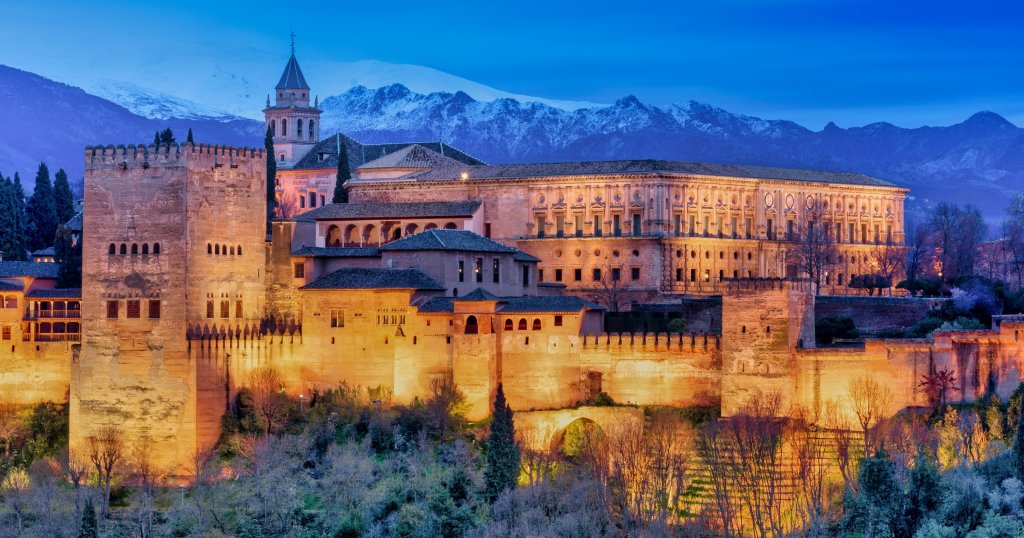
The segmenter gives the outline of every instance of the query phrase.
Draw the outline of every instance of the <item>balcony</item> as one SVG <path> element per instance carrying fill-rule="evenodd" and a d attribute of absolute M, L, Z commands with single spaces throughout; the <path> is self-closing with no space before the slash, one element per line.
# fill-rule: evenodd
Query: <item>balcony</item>
<path fill-rule="evenodd" d="M 53 319 L 81 319 L 81 310 L 52 310 L 27 310 L 24 316 L 24 320 Z"/>
<path fill-rule="evenodd" d="M 76 342 L 80 341 L 80 333 L 52 333 L 50 334 L 36 334 L 34 338 L 34 342 Z"/>

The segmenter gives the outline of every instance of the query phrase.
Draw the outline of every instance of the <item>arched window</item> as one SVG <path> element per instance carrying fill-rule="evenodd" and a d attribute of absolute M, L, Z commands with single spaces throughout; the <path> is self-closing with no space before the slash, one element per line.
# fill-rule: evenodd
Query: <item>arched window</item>
<path fill-rule="evenodd" d="M 160 254 L 160 244 L 158 243 L 154 243 L 153 246 L 152 252 L 155 256 L 156 255 Z"/>
<path fill-rule="evenodd" d="M 116 247 L 114 243 L 111 243 L 109 246 L 108 254 L 110 255 L 114 255 L 116 252 Z"/>
<path fill-rule="evenodd" d="M 220 245 L 218 244 L 217 243 L 214 247 L 214 252 L 216 255 L 220 255 Z"/>
<path fill-rule="evenodd" d="M 314 120 L 310 120 L 308 125 L 309 139 L 311 140 L 315 140 Z"/>
<path fill-rule="evenodd" d="M 133 255 L 137 255 L 138 253 L 138 245 L 136 244 L 132 244 L 131 249 L 131 254 Z"/>
<path fill-rule="evenodd" d="M 478 324 L 477 319 L 474 315 L 467 316 L 465 327 L 465 334 L 478 334 Z"/>
<path fill-rule="evenodd" d="M 437 224 L 431 222 L 425 225 L 424 230 L 428 230 L 437 228 L 438 227 Z"/>
<path fill-rule="evenodd" d="M 122 255 L 126 255 L 127 253 L 127 245 L 123 243 L 120 246 L 120 254 Z"/>
<path fill-rule="evenodd" d="M 141 253 L 144 255 L 148 255 L 149 253 L 149 245 L 145 243 L 142 245 L 142 249 Z"/>
<path fill-rule="evenodd" d="M 370 244 L 379 243 L 380 241 L 377 231 L 377 228 L 371 224 L 367 224 L 364 229 L 363 234 L 364 244 Z"/>
<path fill-rule="evenodd" d="M 325 242 L 327 247 L 342 247 L 342 242 L 341 229 L 336 225 L 330 225 L 327 230 L 326 234 L 326 238 Z"/>
<path fill-rule="evenodd" d="M 418 226 L 417 224 L 413 223 L 406 225 L 405 234 L 406 236 L 415 234 L 419 231 Z"/>
<path fill-rule="evenodd" d="M 527 325 L 527 321 L 525 318 L 521 318 L 518 323 L 518 330 L 527 330 L 528 326 Z"/>
<path fill-rule="evenodd" d="M 458 229 L 457 225 L 456 224 L 452 222 L 447 222 L 444 227 L 445 229 L 454 230 Z"/>
<path fill-rule="evenodd" d="M 277 131 L 276 120 L 271 120 L 271 125 L 270 123 L 271 131 L 272 135 L 276 135 Z"/>
<path fill-rule="evenodd" d="M 287 119 L 282 119 L 282 123 L 281 124 L 282 128 L 282 132 L 281 135 L 283 136 L 287 136 Z"/>
<path fill-rule="evenodd" d="M 541 330 L 541 320 L 538 318 L 534 318 L 532 326 L 532 330 L 535 331 Z"/>
<path fill-rule="evenodd" d="M 513 330 L 513 321 L 510 319 L 506 319 L 504 323 L 504 330 L 509 331 Z"/>
<path fill-rule="evenodd" d="M 212 254 L 213 253 L 213 249 L 212 244 L 209 244 L 208 242 L 207 248 L 207 252 L 208 254 Z"/>
<path fill-rule="evenodd" d="M 301 139 L 303 135 L 303 122 L 301 118 L 297 120 L 297 127 L 296 129 L 297 137 Z"/>
<path fill-rule="evenodd" d="M 458 297 L 459 295 L 458 288 L 453 288 L 453 297 Z"/>
<path fill-rule="evenodd" d="M 392 240 L 397 240 L 401 238 L 401 229 L 397 227 L 393 230 L 392 236 Z"/>
<path fill-rule="evenodd" d="M 242 249 L 241 245 L 238 245 L 236 251 L 237 255 L 241 256 L 242 254 Z"/>

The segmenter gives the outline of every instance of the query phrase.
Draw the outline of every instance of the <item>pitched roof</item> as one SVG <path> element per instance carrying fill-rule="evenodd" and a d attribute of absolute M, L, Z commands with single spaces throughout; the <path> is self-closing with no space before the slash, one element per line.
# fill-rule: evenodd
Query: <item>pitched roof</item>
<path fill-rule="evenodd" d="M 358 167 L 360 169 L 380 169 L 384 168 L 415 169 L 458 166 L 465 164 L 450 157 L 442 155 L 419 144 L 412 144 L 368 162 Z"/>
<path fill-rule="evenodd" d="M 77 214 L 62 225 L 66 230 L 75 231 L 81 232 L 83 225 L 83 212 L 79 211 Z"/>
<path fill-rule="evenodd" d="M 476 302 L 499 301 L 499 298 L 482 288 L 478 288 L 463 296 L 455 298 L 452 300 L 463 302 Z"/>
<path fill-rule="evenodd" d="M 329 204 L 306 212 L 294 217 L 295 221 L 337 220 L 362 219 L 397 218 L 467 217 L 471 217 L 482 204 L 479 200 L 388 203 L 369 202 L 361 203 Z"/>
<path fill-rule="evenodd" d="M 55 247 L 48 247 L 46 248 L 37 250 L 32 252 L 32 257 L 47 256 L 55 256 Z"/>
<path fill-rule="evenodd" d="M 339 144 L 347 150 L 350 170 L 354 170 L 371 161 L 413 145 L 417 145 L 466 165 L 484 165 L 484 162 L 443 142 L 415 142 L 380 144 L 363 144 L 350 137 L 339 132 L 321 140 L 295 164 L 294 169 L 336 169 L 338 165 L 337 152 Z M 321 159 L 321 154 L 326 157 Z"/>
<path fill-rule="evenodd" d="M 275 89 L 281 90 L 286 89 L 310 89 L 303 75 L 293 52 Z"/>
<path fill-rule="evenodd" d="M 525 297 L 506 297 L 494 298 L 499 302 L 496 313 L 575 313 L 585 310 L 604 311 L 604 307 L 575 296 L 527 296 Z M 449 313 L 454 311 L 454 302 L 467 299 L 454 297 L 434 297 L 422 304 L 419 308 L 420 313 Z"/>
<path fill-rule="evenodd" d="M 514 261 L 531 262 L 540 263 L 541 259 L 520 250 L 518 250 L 514 256 Z"/>
<path fill-rule="evenodd" d="M 29 292 L 26 296 L 28 298 L 81 298 L 82 294 L 82 290 L 79 288 L 58 288 L 56 289 L 36 289 Z"/>
<path fill-rule="evenodd" d="M 407 179 L 421 181 L 461 180 L 461 173 L 466 172 L 471 180 L 492 180 L 594 175 L 697 175 L 723 177 L 830 183 L 872 186 L 897 187 L 895 183 L 856 173 L 712 163 L 688 162 L 660 160 L 623 160 L 617 161 L 573 162 L 521 164 L 508 164 L 473 166 L 453 166 L 433 169 L 408 175 Z"/>
<path fill-rule="evenodd" d="M 435 228 L 399 239 L 381 246 L 382 251 L 438 250 L 471 252 L 516 253 L 517 250 L 469 231 L 442 229 Z"/>
<path fill-rule="evenodd" d="M 56 263 L 37 262 L 23 261 L 0 261 L 0 278 L 11 277 L 56 278 L 60 266 Z"/>
<path fill-rule="evenodd" d="M 380 257 L 379 249 L 375 247 L 320 247 L 304 246 L 290 253 L 292 256 L 301 257 Z"/>
<path fill-rule="evenodd" d="M 423 272 L 417 269 L 380 269 L 344 268 L 326 275 L 299 289 L 308 290 L 356 289 L 404 289 L 427 290 L 445 290 L 444 286 Z"/>
<path fill-rule="evenodd" d="M 5 291 L 9 292 L 14 291 L 23 291 L 23 285 L 4 281 L 0 281 L 0 291 Z"/>

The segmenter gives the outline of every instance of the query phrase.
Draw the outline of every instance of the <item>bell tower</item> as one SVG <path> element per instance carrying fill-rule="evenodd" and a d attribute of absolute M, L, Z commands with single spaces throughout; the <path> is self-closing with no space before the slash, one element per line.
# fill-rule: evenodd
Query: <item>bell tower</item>
<path fill-rule="evenodd" d="M 264 110 L 266 125 L 273 133 L 275 155 L 267 157 L 276 159 L 279 168 L 291 168 L 319 141 L 320 111 L 317 97 L 314 102 L 310 107 L 310 88 L 305 79 L 295 56 L 294 32 L 291 37 L 291 56 L 275 89 L 275 99 L 273 107 L 269 96 Z"/>

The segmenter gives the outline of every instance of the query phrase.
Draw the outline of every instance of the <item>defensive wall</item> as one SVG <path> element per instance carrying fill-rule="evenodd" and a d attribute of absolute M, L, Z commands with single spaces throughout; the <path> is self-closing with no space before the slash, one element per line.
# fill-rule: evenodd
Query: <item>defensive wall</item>
<path fill-rule="evenodd" d="M 78 353 L 78 342 L 32 342 L 6 341 L 1 344 L 4 348 L 0 353 L 0 402 L 28 406 L 47 401 L 64 402 L 68 400 L 73 355 Z"/>
<path fill-rule="evenodd" d="M 942 298 L 840 296 L 819 295 L 815 299 L 815 316 L 817 320 L 827 317 L 849 317 L 862 335 L 870 336 L 877 335 L 889 330 L 909 328 L 925 317 L 928 311 L 940 309 L 950 299 Z"/>

